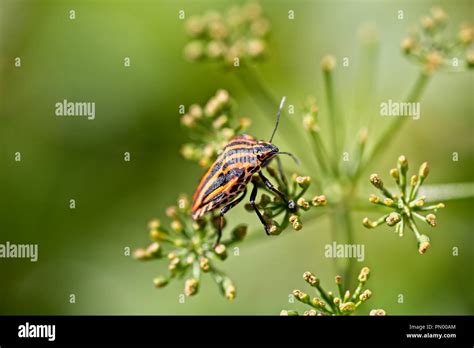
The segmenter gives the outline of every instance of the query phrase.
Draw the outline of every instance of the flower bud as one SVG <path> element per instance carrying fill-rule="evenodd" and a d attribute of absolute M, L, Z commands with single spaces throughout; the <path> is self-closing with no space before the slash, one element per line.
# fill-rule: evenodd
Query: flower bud
<path fill-rule="evenodd" d="M 184 292 L 186 296 L 191 296 L 196 294 L 198 290 L 199 286 L 199 282 L 198 280 L 194 278 L 189 278 L 191 279 L 187 279 L 185 283 Z"/>
<path fill-rule="evenodd" d="M 311 180 L 309 176 L 297 176 L 295 180 L 300 187 L 305 188 L 309 186 Z"/>
<path fill-rule="evenodd" d="M 365 217 L 362 222 L 365 227 L 368 228 L 375 228 L 376 226 L 376 224 L 367 217 Z"/>
<path fill-rule="evenodd" d="M 166 213 L 167 216 L 173 219 L 177 218 L 177 208 L 175 206 L 171 206 L 167 208 L 165 213 Z"/>
<path fill-rule="evenodd" d="M 200 269 L 204 272 L 208 272 L 210 269 L 209 259 L 205 257 L 201 257 L 199 260 Z"/>
<path fill-rule="evenodd" d="M 426 253 L 426 252 L 430 246 L 429 239 L 429 237 L 425 235 L 421 235 L 418 241 L 419 253 L 422 254 Z"/>
<path fill-rule="evenodd" d="M 368 300 L 372 295 L 372 292 L 368 289 L 364 291 L 359 297 L 360 301 L 364 302 Z"/>
<path fill-rule="evenodd" d="M 308 304 L 310 303 L 310 298 L 308 294 L 299 290 L 295 289 L 294 291 L 293 289 L 293 294 L 297 300 L 303 303 Z"/>
<path fill-rule="evenodd" d="M 319 285 L 319 279 L 314 275 L 310 272 L 305 272 L 303 275 L 303 279 L 309 284 L 314 287 Z"/>
<path fill-rule="evenodd" d="M 328 56 L 323 57 L 322 61 L 321 59 L 321 64 L 322 70 L 327 72 L 332 70 L 334 69 L 336 65 L 336 61 L 335 57 L 331 55 L 326 55 Z"/>
<path fill-rule="evenodd" d="M 173 230 L 177 232 L 181 232 L 183 231 L 183 227 L 182 223 L 178 220 L 173 220 L 170 225 Z"/>
<path fill-rule="evenodd" d="M 385 198 L 384 201 L 384 203 L 385 205 L 390 207 L 391 206 L 395 203 L 394 202 L 393 200 L 389 198 Z"/>
<path fill-rule="evenodd" d="M 423 162 L 419 169 L 419 177 L 423 179 L 424 179 L 428 176 L 429 172 L 429 166 L 427 162 Z"/>
<path fill-rule="evenodd" d="M 371 310 L 369 315 L 372 316 L 385 316 L 386 314 L 386 312 L 382 309 L 375 309 Z"/>
<path fill-rule="evenodd" d="M 394 178 L 397 183 L 398 183 L 400 178 L 400 174 L 398 170 L 399 169 L 393 168 L 390 171 L 390 175 Z"/>
<path fill-rule="evenodd" d="M 474 34 L 474 28 L 468 25 L 464 25 L 461 28 L 460 32 L 459 30 L 459 38 L 461 42 L 462 43 L 466 45 L 470 44 L 473 40 Z"/>
<path fill-rule="evenodd" d="M 321 195 L 313 197 L 312 202 L 313 206 L 325 206 L 327 204 L 327 200 L 325 195 Z"/>
<path fill-rule="evenodd" d="M 190 105 L 188 113 L 194 118 L 197 119 L 203 116 L 203 112 L 202 108 L 199 105 L 195 104 L 191 104 L 193 105 Z"/>
<path fill-rule="evenodd" d="M 196 37 L 200 36 L 203 32 L 205 27 L 203 21 L 200 17 L 196 16 L 192 16 L 186 21 L 185 26 L 187 34 L 192 37 Z"/>
<path fill-rule="evenodd" d="M 428 224 L 433 227 L 436 227 L 437 224 L 436 215 L 435 215 L 431 213 L 427 215 L 426 218 L 425 218 Z"/>
<path fill-rule="evenodd" d="M 342 313 L 349 313 L 355 311 L 356 308 L 354 303 L 352 302 L 346 302 L 339 305 L 339 309 L 340 309 Z"/>
<path fill-rule="evenodd" d="M 194 61 L 199 59 L 203 57 L 204 53 L 204 46 L 202 42 L 198 40 L 194 41 L 192 41 L 187 44 L 184 49 L 184 54 L 185 58 L 191 61 Z"/>
<path fill-rule="evenodd" d="M 308 113 L 303 116 L 303 126 L 306 130 L 315 132 L 318 131 L 318 128 L 317 124 L 316 119 L 313 115 Z"/>
<path fill-rule="evenodd" d="M 227 258 L 227 254 L 226 247 L 224 244 L 218 244 L 214 249 L 215 254 L 222 260 L 226 259 Z"/>
<path fill-rule="evenodd" d="M 141 261 L 147 260 L 150 258 L 149 255 L 146 250 L 142 248 L 137 248 L 139 249 L 135 249 L 133 253 L 134 258 Z"/>
<path fill-rule="evenodd" d="M 298 316 L 298 312 L 294 310 L 283 310 L 280 312 L 280 316 Z"/>
<path fill-rule="evenodd" d="M 370 194 L 369 199 L 370 202 L 376 204 L 374 203 L 378 203 L 380 200 L 381 199 L 377 196 L 373 194 Z"/>
<path fill-rule="evenodd" d="M 373 186 L 379 189 L 382 189 L 383 187 L 383 182 L 378 174 L 372 174 L 370 177 L 370 181 Z"/>
<path fill-rule="evenodd" d="M 166 232 L 156 229 L 154 229 L 150 231 L 150 239 L 154 241 L 162 241 L 167 240 L 168 237 Z"/>
<path fill-rule="evenodd" d="M 390 214 L 389 215 L 386 219 L 386 222 L 388 226 L 393 226 L 399 222 L 401 221 L 401 215 L 397 213 L 394 212 Z"/>
<path fill-rule="evenodd" d="M 405 54 L 409 54 L 413 49 L 415 46 L 415 41 L 412 37 L 408 37 L 403 39 L 400 45 L 402 49 Z"/>
<path fill-rule="evenodd" d="M 236 295 L 236 289 L 234 285 L 230 279 L 228 278 L 227 278 L 223 281 L 222 285 L 224 290 L 225 297 L 229 300 L 231 300 L 235 299 Z"/>
<path fill-rule="evenodd" d="M 169 283 L 169 279 L 160 276 L 153 279 L 154 286 L 157 288 L 161 288 L 165 286 Z"/>
<path fill-rule="evenodd" d="M 161 248 L 159 243 L 155 242 L 154 242 L 147 247 L 146 252 L 150 257 L 157 257 L 161 256 Z"/>
<path fill-rule="evenodd" d="M 432 18 L 428 16 L 423 16 L 421 19 L 421 24 L 423 28 L 427 31 L 428 31 L 432 30 L 434 26 L 434 22 Z"/>
<path fill-rule="evenodd" d="M 302 208 L 302 209 L 307 210 L 311 207 L 310 206 L 309 202 L 306 201 L 304 197 L 300 197 L 297 202 L 297 205 Z"/>
<path fill-rule="evenodd" d="M 446 22 L 447 18 L 447 15 L 442 8 L 438 7 L 433 7 L 431 10 L 431 14 L 434 21 L 439 24 L 439 23 L 443 23 Z"/>

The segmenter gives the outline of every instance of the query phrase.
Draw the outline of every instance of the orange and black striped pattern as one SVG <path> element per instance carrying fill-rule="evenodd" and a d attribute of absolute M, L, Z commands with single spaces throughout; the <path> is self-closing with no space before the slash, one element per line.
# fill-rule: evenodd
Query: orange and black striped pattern
<path fill-rule="evenodd" d="M 197 219 L 207 212 L 230 203 L 236 199 L 244 190 L 254 174 L 259 172 L 278 152 L 278 148 L 269 142 L 259 141 L 248 135 L 238 135 L 229 141 L 221 153 L 202 178 L 193 197 L 192 215 L 194 219 Z"/>

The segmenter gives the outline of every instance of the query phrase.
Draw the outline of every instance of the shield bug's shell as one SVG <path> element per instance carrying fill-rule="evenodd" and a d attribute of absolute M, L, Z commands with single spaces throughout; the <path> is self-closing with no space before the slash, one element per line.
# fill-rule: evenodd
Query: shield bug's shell
<path fill-rule="evenodd" d="M 221 153 L 202 178 L 193 197 L 192 215 L 194 219 L 197 219 L 206 213 L 233 201 L 240 194 L 245 191 L 246 186 L 250 181 L 253 175 L 261 170 L 279 151 L 277 147 L 269 142 L 257 140 L 253 137 L 245 134 L 236 136 L 229 141 Z"/>

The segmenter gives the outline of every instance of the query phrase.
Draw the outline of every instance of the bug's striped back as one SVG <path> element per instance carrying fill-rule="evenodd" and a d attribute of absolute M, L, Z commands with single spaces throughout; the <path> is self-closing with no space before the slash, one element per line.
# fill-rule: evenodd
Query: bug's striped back
<path fill-rule="evenodd" d="M 244 191 L 253 174 L 258 172 L 262 166 L 262 162 L 267 159 L 269 155 L 273 154 L 279 150 L 272 144 L 262 141 L 258 141 L 250 135 L 239 135 L 230 140 L 221 153 L 202 178 L 193 197 L 193 203 L 192 212 L 194 220 L 200 217 L 205 213 L 232 201 L 242 192 Z"/>

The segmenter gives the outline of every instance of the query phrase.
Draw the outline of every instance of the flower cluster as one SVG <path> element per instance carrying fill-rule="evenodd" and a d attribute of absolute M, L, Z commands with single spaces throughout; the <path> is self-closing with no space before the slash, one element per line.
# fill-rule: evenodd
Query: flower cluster
<path fill-rule="evenodd" d="M 432 227 L 436 227 L 437 223 L 437 219 L 434 213 L 439 209 L 444 207 L 443 203 L 427 205 L 425 196 L 418 196 L 419 190 L 427 177 L 429 172 L 428 162 L 424 162 L 419 168 L 418 175 L 411 176 L 410 181 L 407 180 L 408 164 L 407 158 L 403 155 L 399 157 L 397 168 L 391 169 L 390 174 L 395 181 L 399 189 L 399 195 L 394 194 L 384 186 L 383 182 L 378 174 L 372 174 L 370 177 L 370 183 L 379 190 L 383 197 L 371 194 L 369 200 L 371 203 L 383 206 L 393 211 L 384 215 L 375 221 L 371 221 L 366 217 L 363 221 L 363 225 L 368 228 L 374 228 L 385 223 L 389 226 L 395 226 L 395 232 L 402 236 L 407 225 L 414 233 L 418 242 L 418 249 L 421 254 L 424 254 L 430 246 L 428 235 L 420 234 L 414 218 L 418 219 Z M 420 214 L 424 212 L 429 214 L 425 216 Z"/>
<path fill-rule="evenodd" d="M 266 49 L 266 44 L 265 37 L 268 35 L 270 27 L 268 20 L 263 17 L 261 5 L 255 3 L 249 3 L 242 6 L 234 6 L 224 13 L 212 11 L 208 12 L 203 15 L 190 17 L 186 22 L 186 31 L 191 41 L 185 46 L 184 54 L 187 59 L 193 61 L 206 58 L 210 60 L 221 61 L 228 65 L 235 65 L 237 59 L 239 63 L 243 60 L 252 60 L 260 58 L 264 56 Z"/>
<path fill-rule="evenodd" d="M 410 59 L 424 67 L 425 72 L 429 74 L 438 69 L 451 70 L 456 69 L 463 66 L 469 68 L 474 67 L 474 51 L 468 49 L 474 40 L 474 30 L 472 26 L 464 23 L 460 28 L 456 37 L 450 37 L 446 29 L 448 18 L 447 14 L 439 7 L 434 7 L 431 11 L 430 15 L 424 16 L 420 19 L 421 28 L 414 30 L 409 36 L 402 40 L 401 45 L 402 50 Z"/>
<path fill-rule="evenodd" d="M 312 308 L 302 313 L 307 316 L 323 316 L 328 315 L 333 316 L 350 315 L 354 313 L 361 305 L 372 297 L 372 292 L 368 289 L 363 289 L 369 277 L 371 270 L 367 267 L 362 268 L 358 277 L 358 285 L 352 294 L 349 290 L 344 291 L 341 275 L 336 276 L 335 280 L 338 290 L 336 295 L 330 291 L 325 291 L 322 287 L 318 278 L 310 272 L 305 272 L 302 277 L 309 285 L 315 289 L 319 296 L 311 298 L 309 294 L 297 289 L 292 292 L 293 296 L 300 302 L 309 306 Z M 296 310 L 282 310 L 280 315 L 289 316 L 300 315 Z M 386 314 L 383 309 L 374 309 L 370 311 L 370 315 L 382 316 Z"/>
<path fill-rule="evenodd" d="M 277 185 L 279 191 L 283 193 L 288 200 L 295 203 L 295 207 L 289 207 L 288 203 L 284 201 L 264 184 L 259 177 L 255 176 L 253 179 L 261 189 L 266 191 L 260 196 L 260 200 L 256 203 L 256 207 L 263 212 L 263 216 L 267 223 L 270 235 L 278 235 L 290 225 L 297 231 L 303 228 L 301 217 L 302 212 L 306 212 L 313 208 L 324 206 L 328 203 L 324 195 L 317 195 L 310 199 L 304 197 L 311 183 L 311 178 L 308 176 L 302 176 L 294 174 L 289 182 L 282 170 L 275 170 L 272 166 L 268 166 L 267 170 L 270 176 Z M 253 208 L 250 204 L 246 204 L 246 208 L 249 212 L 253 212 Z M 283 216 L 281 222 L 275 221 L 279 216 Z"/>
<path fill-rule="evenodd" d="M 214 96 L 209 99 L 203 107 L 197 104 L 191 105 L 188 110 L 181 118 L 182 125 L 190 130 L 191 136 L 195 141 L 191 143 L 184 144 L 181 149 L 181 153 L 186 159 L 198 162 L 200 166 L 205 167 L 209 166 L 215 159 L 219 151 L 221 151 L 229 140 L 237 134 L 243 132 L 250 126 L 251 122 L 249 118 L 236 118 L 233 112 L 232 101 L 229 94 L 226 90 L 219 89 Z"/>
<path fill-rule="evenodd" d="M 156 288 L 162 288 L 175 278 L 180 279 L 187 276 L 184 287 L 184 293 L 188 296 L 196 294 L 199 288 L 201 275 L 208 272 L 212 277 L 225 297 L 230 300 L 234 299 L 236 295 L 236 288 L 232 281 L 227 275 L 215 267 L 215 262 L 225 260 L 227 256 L 227 249 L 232 245 L 240 241 L 245 237 L 247 230 L 247 225 L 238 225 L 232 230 L 230 238 L 221 242 L 217 247 L 213 247 L 215 242 L 218 225 L 218 217 L 212 216 L 206 216 L 196 221 L 192 220 L 190 213 L 190 204 L 188 198 L 182 194 L 178 201 L 178 205 L 167 208 L 166 214 L 171 220 L 170 227 L 165 227 L 157 218 L 149 222 L 150 239 L 152 243 L 145 248 L 136 249 L 134 253 L 135 258 L 142 261 L 155 260 L 168 260 L 168 275 L 156 277 L 153 281 Z"/>

